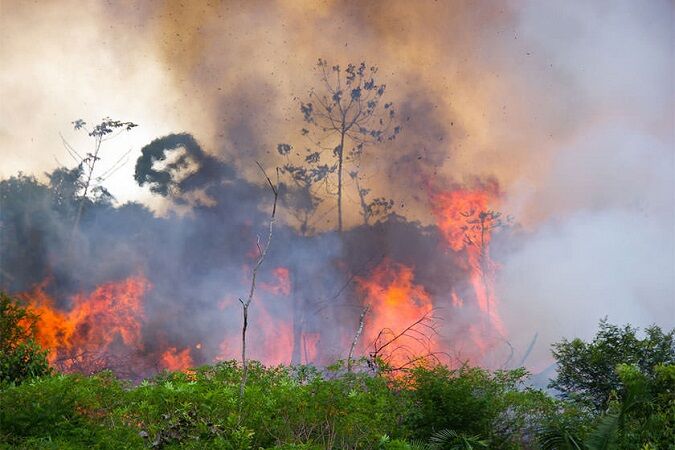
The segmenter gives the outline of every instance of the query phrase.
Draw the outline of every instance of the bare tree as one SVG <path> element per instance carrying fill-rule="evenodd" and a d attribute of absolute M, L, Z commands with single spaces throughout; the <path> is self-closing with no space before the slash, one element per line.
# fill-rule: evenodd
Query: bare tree
<path fill-rule="evenodd" d="M 240 387 L 240 400 L 243 396 L 248 374 L 248 361 L 246 357 L 246 336 L 248 325 L 248 311 L 255 293 L 257 272 L 263 263 L 269 249 L 272 240 L 273 228 L 276 219 L 276 215 L 278 196 L 278 168 L 277 171 L 277 181 L 274 185 L 271 180 L 259 162 L 256 163 L 262 172 L 273 194 L 274 200 L 271 214 L 268 225 L 268 234 L 265 242 L 261 245 L 260 235 L 257 239 L 256 243 L 258 251 L 258 257 L 255 262 L 252 271 L 251 283 L 248 295 L 245 299 L 239 298 L 242 308 L 243 317 L 242 334 L 242 377 Z"/>
<path fill-rule="evenodd" d="M 394 123 L 396 115 L 392 103 L 380 103 L 387 87 L 374 81 L 378 69 L 374 65 L 369 67 L 363 62 L 357 65 L 349 63 L 344 70 L 338 65 L 329 66 L 326 60 L 319 59 L 317 67 L 322 84 L 318 90 L 310 90 L 307 101 L 300 104 L 300 109 L 307 127 L 301 130 L 301 135 L 309 142 L 301 163 L 294 163 L 290 160 L 292 149 L 290 144 L 280 144 L 277 149 L 281 155 L 290 158 L 282 170 L 287 173 L 294 179 L 308 179 L 313 186 L 323 186 L 328 192 L 337 196 L 337 212 L 338 230 L 342 232 L 343 224 L 342 204 L 344 181 L 344 167 L 346 163 L 357 164 L 365 147 L 394 139 L 400 131 L 400 127 Z M 336 183 L 332 179 L 332 174 L 336 174 Z"/>
<path fill-rule="evenodd" d="M 365 318 L 371 306 L 367 305 L 363 308 L 359 318 L 359 323 L 353 339 L 351 344 L 347 360 L 347 371 L 350 372 L 352 371 L 352 365 L 354 350 L 362 332 L 364 327 L 365 322 Z"/>
<path fill-rule="evenodd" d="M 101 182 L 111 175 L 123 165 L 128 152 L 124 154 L 112 165 L 99 174 L 95 175 L 95 170 L 101 158 L 100 154 L 103 142 L 112 139 L 124 131 L 129 131 L 138 124 L 104 118 L 101 122 L 90 129 L 84 120 L 78 119 L 72 123 L 75 130 L 84 130 L 94 140 L 93 149 L 83 155 L 75 150 L 62 136 L 63 143 L 70 155 L 78 164 L 82 176 L 80 198 L 74 222 L 74 231 L 78 227 L 86 200 L 91 193 L 109 196 L 111 195 L 102 187 Z"/>
<path fill-rule="evenodd" d="M 489 277 L 491 261 L 489 255 L 489 237 L 492 230 L 499 228 L 505 225 L 501 213 L 493 210 L 478 211 L 467 211 L 460 214 L 467 218 L 464 228 L 464 241 L 467 246 L 472 246 L 478 249 L 478 269 L 480 273 L 481 281 L 485 293 L 487 313 L 489 319 L 491 315 L 490 282 Z M 507 222 L 511 221 L 511 217 L 507 217 Z"/>

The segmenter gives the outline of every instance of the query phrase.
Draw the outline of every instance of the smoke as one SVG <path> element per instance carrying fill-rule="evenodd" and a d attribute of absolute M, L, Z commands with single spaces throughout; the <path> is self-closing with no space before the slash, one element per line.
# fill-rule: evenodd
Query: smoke
<path fill-rule="evenodd" d="M 516 216 L 533 224 L 516 250 L 504 255 L 504 268 L 498 290 L 503 294 L 504 310 L 514 343 L 522 347 L 537 331 L 545 343 L 565 336 L 590 337 L 599 318 L 606 317 L 617 323 L 631 323 L 643 327 L 654 323 L 670 328 L 675 313 L 672 301 L 675 296 L 675 206 L 673 117 L 673 74 L 672 5 L 657 2 L 644 9 L 627 1 L 609 5 L 573 2 L 555 6 L 534 2 L 523 10 L 520 22 L 524 37 L 538 42 L 539 51 L 547 53 L 561 73 L 565 73 L 573 90 L 563 93 L 577 104 L 565 114 L 577 122 L 563 141 L 553 141 L 549 147 L 550 156 L 534 182 L 521 180 L 509 186 L 508 203 Z M 534 360 L 545 361 L 548 348 L 538 344 L 531 356 Z M 535 324 L 536 330 L 524 330 L 516 325 L 524 320 Z"/>
<path fill-rule="evenodd" d="M 0 89 L 1 178 L 21 171 L 38 174 L 71 162 L 58 140 L 59 131 L 78 149 L 87 149 L 87 138 L 68 131 L 70 120 L 108 117 L 140 123 L 139 128 L 105 144 L 111 156 L 131 149 L 130 162 L 105 182 L 120 203 L 135 199 L 166 215 L 160 218 L 137 204 L 93 212 L 74 258 L 49 260 L 66 250 L 52 247 L 70 232 L 56 212 L 49 211 L 33 244 L 41 262 L 35 277 L 55 275 L 65 292 L 86 288 L 140 266 L 153 282 L 154 329 L 165 329 L 173 317 L 192 317 L 166 332 L 175 344 L 188 344 L 216 329 L 234 327 L 238 303 L 231 297 L 224 314 L 233 316 L 224 325 L 213 310 L 225 292 L 240 292 L 246 281 L 241 267 L 265 218 L 266 195 L 255 160 L 270 168 L 283 163 L 274 150 L 279 141 L 301 148 L 299 102 L 319 81 L 313 68 L 318 56 L 340 64 L 363 61 L 380 66 L 379 76 L 399 114 L 403 131 L 396 141 L 368 149 L 360 170 L 374 197 L 394 198 L 396 216 L 376 231 L 361 226 L 355 186 L 348 179 L 345 221 L 353 228 L 343 239 L 329 232 L 304 240 L 296 236 L 291 215 L 283 212 L 279 235 L 288 245 L 275 245 L 269 267 L 291 266 L 294 294 L 311 330 L 326 329 L 327 322 L 353 323 L 355 306 L 338 306 L 330 314 L 311 302 L 328 301 L 344 282 L 344 273 L 373 269 L 372 255 L 386 254 L 415 267 L 418 278 L 439 303 L 449 303 L 450 291 L 467 281 L 460 263 L 441 251 L 428 187 L 441 190 L 480 180 L 497 180 L 503 196 L 491 206 L 513 216 L 521 228 L 495 236 L 493 248 L 501 269 L 496 293 L 511 343 L 523 353 L 536 331 L 540 335 L 527 363 L 537 366 L 548 362 L 548 344 L 564 336 L 590 336 L 599 318 L 642 325 L 672 322 L 675 293 L 675 209 L 673 113 L 673 5 L 667 1 L 563 2 L 359 2 L 355 1 L 229 2 L 196 6 L 188 2 L 158 1 L 119 5 L 62 3 L 36 6 L 3 2 Z M 178 181 L 157 195 L 132 183 L 135 162 L 146 143 L 186 130 L 201 144 L 199 155 L 183 140 L 162 167 Z M 326 232 L 336 225 L 327 198 L 317 226 Z M 449 335 L 454 337 L 474 313 L 456 311 Z M 293 311 L 270 302 L 272 313 L 292 320 Z M 33 265 L 19 259 L 12 263 L 27 270 Z M 221 338 L 214 337 L 207 347 L 216 348 Z M 29 285 L 24 278 L 14 287 Z"/>

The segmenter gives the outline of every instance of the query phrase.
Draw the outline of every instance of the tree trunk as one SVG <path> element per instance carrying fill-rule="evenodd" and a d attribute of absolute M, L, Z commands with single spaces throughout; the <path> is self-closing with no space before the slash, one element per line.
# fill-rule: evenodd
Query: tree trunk
<path fill-rule="evenodd" d="M 244 389 L 246 384 L 248 372 L 248 365 L 246 357 L 246 336 L 248 321 L 248 305 L 243 305 L 243 315 L 242 338 L 242 377 L 240 387 L 240 401 L 243 397 L 244 393 Z"/>
<path fill-rule="evenodd" d="M 365 317 L 371 307 L 369 306 L 365 306 L 360 315 L 359 322 L 358 326 L 351 345 L 347 359 L 347 371 L 350 372 L 352 371 L 352 363 L 354 351 L 359 338 L 363 330 L 365 321 Z"/>
<path fill-rule="evenodd" d="M 342 183 L 343 165 L 343 161 L 344 141 L 345 133 L 344 128 L 341 133 L 340 144 L 338 155 L 339 162 L 338 163 L 338 231 L 342 232 L 343 227 L 342 214 Z"/>

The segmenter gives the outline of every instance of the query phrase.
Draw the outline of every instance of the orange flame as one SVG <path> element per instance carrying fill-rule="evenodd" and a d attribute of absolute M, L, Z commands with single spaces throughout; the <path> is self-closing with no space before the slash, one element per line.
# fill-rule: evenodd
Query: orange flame
<path fill-rule="evenodd" d="M 107 359 L 115 346 L 138 351 L 142 350 L 141 322 L 144 316 L 142 297 L 150 285 L 144 277 L 136 276 L 114 283 L 107 283 L 99 286 L 88 296 L 78 294 L 72 298 L 72 308 L 68 311 L 62 311 L 56 308 L 54 300 L 45 292 L 47 282 L 40 283 L 32 292 L 19 295 L 28 303 L 28 308 L 39 316 L 37 327 L 37 341 L 45 348 L 49 350 L 49 361 L 60 369 L 66 371 L 80 370 L 85 371 L 92 371 L 106 368 Z"/>
<path fill-rule="evenodd" d="M 364 302 L 369 308 L 363 331 L 362 341 L 367 351 L 375 352 L 393 367 L 403 367 L 417 358 L 432 353 L 436 350 L 436 336 L 433 330 L 426 328 L 424 321 L 429 320 L 433 309 L 431 298 L 423 286 L 415 284 L 413 268 L 386 259 L 374 269 L 369 278 L 356 278 L 358 289 L 365 298 Z"/>
<path fill-rule="evenodd" d="M 176 347 L 170 347 L 162 354 L 160 362 L 162 367 L 171 371 L 184 371 L 193 366 L 193 361 L 191 355 L 190 349 L 188 348 L 178 351 Z"/>
<path fill-rule="evenodd" d="M 251 304 L 248 320 L 247 345 L 247 360 L 259 360 L 269 365 L 289 364 L 293 345 L 293 332 L 291 321 L 279 316 L 275 311 L 275 303 L 279 296 L 288 298 L 292 292 L 290 273 L 288 268 L 280 266 L 275 268 L 271 271 L 274 278 L 271 282 L 259 282 L 260 290 Z M 219 354 L 215 357 L 216 361 L 241 358 L 241 340 L 239 330 L 226 333 L 219 346 Z M 241 314 L 236 302 L 231 298 L 226 298 L 219 303 L 219 308 L 224 311 L 234 306 L 238 310 L 236 314 Z M 245 267 L 248 273 L 249 268 Z"/>
<path fill-rule="evenodd" d="M 497 265 L 491 260 L 489 250 L 492 229 L 496 224 L 497 217 L 488 209 L 494 195 L 490 190 L 470 189 L 458 189 L 449 191 L 433 194 L 433 208 L 437 221 L 437 225 L 441 231 L 449 247 L 455 252 L 466 251 L 466 266 L 470 271 L 470 280 L 480 309 L 485 315 L 489 324 L 501 335 L 505 334 L 503 323 L 497 311 L 497 301 L 494 290 L 494 281 Z M 459 297 L 457 293 L 453 291 L 452 296 L 454 305 L 464 305 L 464 300 Z"/>

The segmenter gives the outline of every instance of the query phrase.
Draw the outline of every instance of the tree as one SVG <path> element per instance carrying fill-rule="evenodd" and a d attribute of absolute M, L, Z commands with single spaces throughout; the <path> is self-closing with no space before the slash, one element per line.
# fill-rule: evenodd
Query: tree
<path fill-rule="evenodd" d="M 277 148 L 279 153 L 287 158 L 287 162 L 282 168 L 297 184 L 317 187 L 323 184 L 329 193 L 331 188 L 336 187 L 338 231 L 342 231 L 343 225 L 342 207 L 345 164 L 358 165 L 365 147 L 394 139 L 400 133 L 400 127 L 394 123 L 396 116 L 392 103 L 380 104 L 387 86 L 376 82 L 377 66 L 368 66 L 363 62 L 358 65 L 350 64 L 343 70 L 340 65 L 329 66 L 326 60 L 319 59 L 317 67 L 322 85 L 320 89 L 310 91 L 306 102 L 300 102 L 300 110 L 307 128 L 302 128 L 301 134 L 309 143 L 301 162 L 296 163 L 291 160 L 292 146 L 288 144 L 279 144 Z M 337 177 L 336 183 L 331 187 L 333 173 Z M 325 152 L 330 152 L 326 158 Z M 300 157 L 299 152 L 294 155 Z"/>
<path fill-rule="evenodd" d="M 63 139 L 64 145 L 71 156 L 77 161 L 82 179 L 79 186 L 81 190 L 79 204 L 74 223 L 74 230 L 78 227 L 86 200 L 90 194 L 111 198 L 110 194 L 100 183 L 121 167 L 128 152 L 122 155 L 114 164 L 95 176 L 95 171 L 98 162 L 102 159 L 100 153 L 103 142 L 112 139 L 124 131 L 129 131 L 138 125 L 134 123 L 115 120 L 106 117 L 101 122 L 90 129 L 85 121 L 80 118 L 72 123 L 75 130 L 84 130 L 94 140 L 93 149 L 82 155 Z"/>
<path fill-rule="evenodd" d="M 359 198 L 361 209 L 361 214 L 365 225 L 368 226 L 371 219 L 381 217 L 387 216 L 394 206 L 394 200 L 383 197 L 378 197 L 369 201 L 368 198 L 371 190 L 361 186 L 360 179 L 358 171 L 354 170 L 349 173 L 350 177 L 354 180 Z"/>
<path fill-rule="evenodd" d="M 242 308 L 243 319 L 242 332 L 242 377 L 240 387 L 240 399 L 242 401 L 248 374 L 248 361 L 246 357 L 246 336 L 248 325 L 248 311 L 255 293 L 257 273 L 267 255 L 272 239 L 273 231 L 273 227 L 276 220 L 276 215 L 278 196 L 278 181 L 274 185 L 259 162 L 257 164 L 265 177 L 273 194 L 274 199 L 268 225 L 268 233 L 265 242 L 261 245 L 259 236 L 256 243 L 258 251 L 258 257 L 255 262 L 252 270 L 251 283 L 248 295 L 245 299 L 239 298 Z"/>
<path fill-rule="evenodd" d="M 557 402 L 563 407 L 541 427 L 537 438 L 543 450 L 571 450 L 642 449 L 671 448 L 674 431 L 675 404 L 673 390 L 675 383 L 675 365 L 659 365 L 654 368 L 654 378 L 648 377 L 636 365 L 620 364 L 614 369 L 621 383 L 621 390 L 612 393 L 606 410 L 589 414 L 578 409 L 575 404 L 567 400 Z"/>
<path fill-rule="evenodd" d="M 475 263 L 480 274 L 481 281 L 484 292 L 486 305 L 486 312 L 489 320 L 492 320 L 492 292 L 491 287 L 494 270 L 494 264 L 491 259 L 489 253 L 489 241 L 492 230 L 505 226 L 501 213 L 496 211 L 491 210 L 477 211 L 472 210 L 460 213 L 466 218 L 466 224 L 463 228 L 464 232 L 464 241 L 467 246 L 476 247 L 478 254 Z"/>
<path fill-rule="evenodd" d="M 560 391 L 563 398 L 577 400 L 589 405 L 599 412 L 606 409 L 614 393 L 621 393 L 624 387 L 616 368 L 621 364 L 635 365 L 649 380 L 656 377 L 656 368 L 660 365 L 671 365 L 675 363 L 674 330 L 665 333 L 659 326 L 652 326 L 646 329 L 644 338 L 639 338 L 637 329 L 627 325 L 623 327 L 610 324 L 605 320 L 601 320 L 599 326 L 599 330 L 591 342 L 587 343 L 578 338 L 571 341 L 566 339 L 554 344 L 552 352 L 558 364 L 557 377 L 550 382 L 549 386 Z"/>
<path fill-rule="evenodd" d="M 63 269 L 63 267 L 49 267 L 55 259 L 45 258 L 48 253 L 58 258 L 64 256 L 58 249 L 71 238 L 72 221 L 78 208 L 80 171 L 77 167 L 72 169 L 56 168 L 53 172 L 45 174 L 49 181 L 48 185 L 39 181 L 35 177 L 21 174 L 0 181 L 0 289 L 9 292 L 17 292 L 26 289 L 38 281 Z"/>

